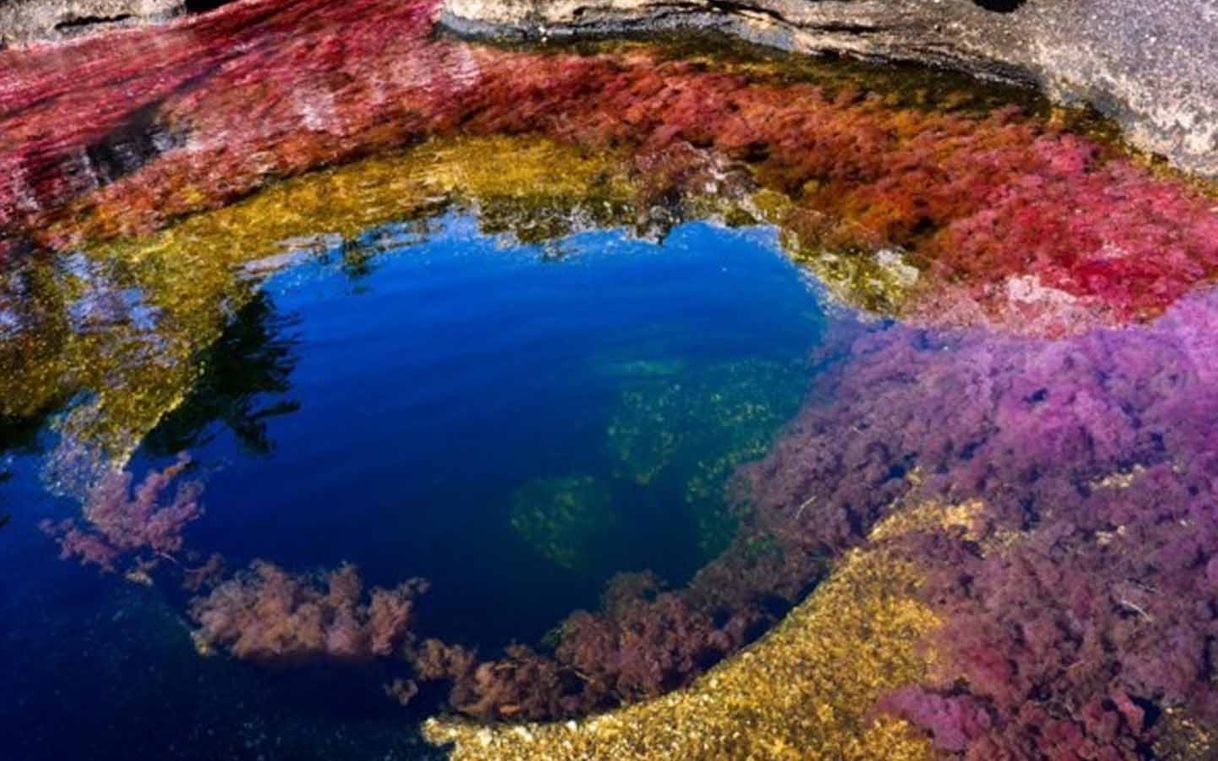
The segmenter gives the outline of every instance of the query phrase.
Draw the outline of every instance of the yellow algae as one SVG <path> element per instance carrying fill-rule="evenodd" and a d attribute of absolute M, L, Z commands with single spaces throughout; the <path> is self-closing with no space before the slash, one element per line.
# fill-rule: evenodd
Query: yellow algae
<path fill-rule="evenodd" d="M 904 253 L 897 249 L 866 250 L 861 248 L 839 249 L 804 241 L 790 224 L 797 207 L 788 196 L 771 190 L 762 190 L 753 194 L 745 208 L 767 223 L 777 226 L 781 231 L 782 246 L 794 261 L 813 272 L 829 294 L 840 303 L 882 315 L 899 314 L 919 283 L 920 271 L 906 260 Z"/>
<path fill-rule="evenodd" d="M 284 180 L 227 207 L 191 216 L 154 235 L 95 243 L 77 252 L 60 252 L 30 263 L 16 278 L 24 279 L 0 305 L 19 312 L 20 328 L 0 336 L 0 418 L 22 419 L 46 412 L 83 393 L 59 425 L 67 439 L 92 458 L 119 464 L 164 415 L 182 402 L 202 372 L 199 355 L 219 338 L 232 316 L 251 300 L 262 277 L 284 265 L 321 252 L 336 255 L 355 271 L 377 246 L 358 237 L 388 222 L 423 222 L 458 201 L 473 208 L 484 233 L 509 232 L 525 243 L 555 240 L 578 228 L 620 224 L 633 220 L 634 179 L 621 155 L 589 153 L 535 136 L 436 139 L 407 150 Z M 811 252 L 788 230 L 783 242 L 795 260 L 811 268 L 839 301 L 884 314 L 897 311 L 917 274 L 894 253 L 843 255 Z M 790 199 L 762 190 L 742 206 L 713 196 L 690 201 L 699 215 L 735 221 L 789 222 Z M 92 314 L 78 315 L 82 302 L 90 302 Z"/>
<path fill-rule="evenodd" d="M 460 199 L 479 204 L 514 202 L 524 218 L 555 207 L 567 210 L 594 198 L 612 206 L 626 200 L 630 188 L 607 156 L 590 156 L 537 138 L 493 137 L 431 142 L 404 153 L 381 157 L 284 181 L 243 202 L 192 217 L 152 238 L 99 247 L 96 254 L 147 265 L 153 295 L 172 303 L 213 302 L 234 278 L 234 268 L 295 248 L 307 248 L 310 241 L 347 240 L 377 224 L 427 215 L 446 202 Z M 218 278 L 223 282 L 206 287 L 199 279 Z"/>
<path fill-rule="evenodd" d="M 926 505 L 903 511 L 877 528 L 869 548 L 851 551 L 822 585 L 758 643 L 711 670 L 686 689 L 595 717 L 562 723 L 484 726 L 448 717 L 430 718 L 423 730 L 432 743 L 451 746 L 452 761 L 563 761 L 609 759 L 614 761 L 828 759 L 836 761 L 913 761 L 932 758 L 931 743 L 900 720 L 872 716 L 871 708 L 883 692 L 921 680 L 933 665 L 919 642 L 938 624 L 934 615 L 915 595 L 919 581 L 915 567 L 899 557 L 887 540 L 921 527 L 970 524 L 980 505 L 972 502 L 964 505 Z"/>
<path fill-rule="evenodd" d="M 918 531 L 955 528 L 964 531 L 967 538 L 976 541 L 981 539 L 985 532 L 978 522 L 984 512 L 984 502 L 975 499 L 959 503 L 950 503 L 946 504 L 930 501 L 895 510 L 891 515 L 872 529 L 868 539 L 874 542 L 882 542 Z"/>
<path fill-rule="evenodd" d="M 1218 731 L 1202 722 L 1189 717 L 1184 711 L 1178 708 L 1169 707 L 1164 710 L 1162 721 L 1164 728 L 1160 738 L 1154 745 L 1155 757 L 1171 761 L 1211 761 L 1218 756 Z"/>
<path fill-rule="evenodd" d="M 231 206 L 189 217 L 152 236 L 108 242 L 34 261 L 20 275 L 12 300 L 20 325 L 0 345 L 0 418 L 25 418 L 48 410 L 80 393 L 85 395 L 59 423 L 68 449 L 55 456 L 78 464 L 81 456 L 119 465 L 163 416 L 181 403 L 201 373 L 200 353 L 219 338 L 232 316 L 254 297 L 259 279 L 285 263 L 317 251 L 359 249 L 349 242 L 372 226 L 433 216 L 452 202 L 468 202 L 500 230 L 522 230 L 526 236 L 540 237 L 561 218 L 568 226 L 584 216 L 598 225 L 621 216 L 631 191 L 617 160 L 606 154 L 591 155 L 537 138 L 490 137 L 435 141 L 409 150 L 286 180 Z"/>
<path fill-rule="evenodd" d="M 449 138 L 284 180 L 229 206 L 188 217 L 157 234 L 91 244 L 76 252 L 60 252 L 32 261 L 0 297 L 0 309 L 18 313 L 19 328 L 0 335 L 0 419 L 27 419 L 74 400 L 71 410 L 57 423 L 66 441 L 54 458 L 120 464 L 164 415 L 181 404 L 203 372 L 201 354 L 218 339 L 235 314 L 252 299 L 262 278 L 284 265 L 320 253 L 338 257 L 354 271 L 378 248 L 366 233 L 389 223 L 424 224 L 454 202 L 473 207 L 484 233 L 509 232 L 524 243 L 555 240 L 579 228 L 621 224 L 634 220 L 635 179 L 622 155 L 589 153 L 535 136 Z M 895 253 L 843 255 L 810 252 L 789 230 L 783 240 L 794 259 L 812 269 L 840 301 L 885 314 L 898 310 L 916 275 Z M 742 205 L 712 196 L 691 204 L 701 216 L 789 224 L 790 199 L 764 190 Z"/>

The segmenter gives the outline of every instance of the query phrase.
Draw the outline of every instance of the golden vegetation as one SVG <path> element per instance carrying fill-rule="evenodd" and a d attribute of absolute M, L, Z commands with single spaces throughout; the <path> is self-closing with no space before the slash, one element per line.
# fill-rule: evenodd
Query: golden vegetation
<path fill-rule="evenodd" d="M 916 570 L 892 549 L 890 540 L 918 527 L 970 525 L 978 506 L 972 503 L 960 506 L 922 505 L 900 513 L 876 529 L 870 547 L 848 553 L 831 577 L 758 643 L 707 673 L 687 689 L 589 719 L 551 724 L 484 726 L 449 718 L 434 718 L 425 725 L 425 735 L 436 744 L 452 744 L 452 761 L 563 761 L 609 759 L 614 761 L 831 759 L 843 761 L 918 761 L 932 758 L 930 743 L 900 721 L 871 715 L 871 708 L 882 692 L 920 680 L 931 666 L 918 642 L 937 625 L 933 613 L 915 597 L 918 581 Z"/>

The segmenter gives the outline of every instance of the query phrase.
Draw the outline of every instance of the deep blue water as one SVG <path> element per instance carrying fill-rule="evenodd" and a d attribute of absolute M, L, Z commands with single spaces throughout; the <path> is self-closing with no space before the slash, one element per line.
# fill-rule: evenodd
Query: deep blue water
<path fill-rule="evenodd" d="M 618 571 L 650 569 L 680 585 L 726 541 L 732 518 L 716 488 L 736 462 L 763 445 L 800 404 L 808 377 L 806 362 L 828 320 L 818 287 L 781 255 L 774 231 L 687 223 L 659 244 L 631 239 L 620 231 L 582 232 L 543 250 L 479 234 L 472 218 L 454 214 L 427 237 L 379 254 L 355 270 L 323 257 L 272 276 L 255 302 L 236 315 L 195 394 L 151 435 L 129 466 L 139 475 L 187 448 L 206 480 L 206 514 L 186 532 L 191 550 L 222 554 L 233 569 L 260 557 L 297 572 L 354 562 L 369 584 L 391 585 L 414 575 L 432 580 L 420 612 L 423 633 L 492 650 L 513 640 L 535 642 L 574 608 L 595 606 L 604 581 Z M 41 448 L 8 453 L 11 478 L 0 485 L 0 503 L 13 521 L 0 532 L 0 759 L 399 759 L 425 756 L 409 728 L 416 717 L 380 695 L 386 665 L 270 669 L 194 653 L 182 593 L 162 583 L 149 589 L 57 559 L 54 544 L 35 528 L 39 518 L 76 515 L 78 504 L 48 495 L 40 481 Z M 553 522 L 551 507 L 559 496 L 575 495 L 580 521 Z M 724 417 L 743 402 L 763 411 L 752 425 L 727 426 Z"/>

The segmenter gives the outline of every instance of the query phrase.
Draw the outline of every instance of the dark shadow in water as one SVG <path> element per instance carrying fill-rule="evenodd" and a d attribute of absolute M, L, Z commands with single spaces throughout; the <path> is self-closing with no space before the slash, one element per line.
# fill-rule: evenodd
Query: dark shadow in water
<path fill-rule="evenodd" d="M 38 443 L 38 433 L 43 427 L 52 410 L 48 410 L 42 413 L 23 418 L 0 416 L 0 456 L 15 452 L 29 454 L 37 454 L 39 450 Z M 6 472 L 0 464 L 0 481 L 4 480 Z"/>
<path fill-rule="evenodd" d="M 169 454 L 197 447 L 215 437 L 208 429 L 217 421 L 230 429 L 244 450 L 257 454 L 270 454 L 274 445 L 267 432 L 267 419 L 299 410 L 299 401 L 286 399 L 264 403 L 258 397 L 263 394 L 285 394 L 290 388 L 290 376 L 297 362 L 293 352 L 295 338 L 287 333 L 294 321 L 278 314 L 266 293 L 260 292 L 237 315 L 216 345 L 206 351 L 202 359 L 204 373 L 182 405 L 169 414 L 146 439 L 146 447 L 152 454 Z"/>
<path fill-rule="evenodd" d="M 96 143 L 83 147 L 97 181 L 102 184 L 108 184 L 136 171 L 171 147 L 179 147 L 183 142 L 184 136 L 179 132 L 170 131 L 161 122 L 160 115 L 161 101 L 154 101 L 132 112 L 125 122 L 105 135 Z M 111 19 L 90 19 L 80 20 L 77 25 L 95 24 L 101 21 L 119 21 L 126 17 Z"/>

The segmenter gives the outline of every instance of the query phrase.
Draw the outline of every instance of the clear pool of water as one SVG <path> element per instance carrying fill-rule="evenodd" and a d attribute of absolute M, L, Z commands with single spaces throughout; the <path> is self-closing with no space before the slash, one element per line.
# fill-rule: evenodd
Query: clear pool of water
<path fill-rule="evenodd" d="M 808 359 L 830 319 L 817 285 L 782 255 L 773 230 L 690 222 L 657 243 L 636 239 L 618 230 L 588 230 L 539 248 L 480 233 L 474 217 L 456 212 L 433 221 L 428 232 L 399 235 L 356 268 L 331 251 L 278 271 L 236 313 L 185 400 L 146 437 L 127 466 L 137 477 L 187 450 L 204 485 L 205 515 L 186 529 L 190 553 L 220 553 L 233 569 L 260 558 L 300 573 L 354 562 L 370 585 L 389 586 L 416 575 L 432 582 L 418 613 L 425 634 L 491 651 L 513 641 L 538 642 L 573 609 L 596 606 L 604 583 L 618 572 L 651 569 L 675 586 L 683 583 L 730 540 L 735 514 L 722 489 L 739 463 L 757 457 L 801 404 L 809 380 Z M 13 699 L 0 702 L 6 747 L 19 759 L 420 758 L 428 754 L 407 729 L 435 701 L 404 711 L 380 693 L 393 664 L 372 663 L 275 668 L 195 654 L 185 613 L 187 593 L 161 583 L 146 587 L 61 560 L 37 522 L 79 514 L 79 503 L 48 491 L 46 455 L 57 446 L 52 415 L 36 435 L 8 433 L 0 495 L 12 521 L 0 533 L 0 668 Z"/>

